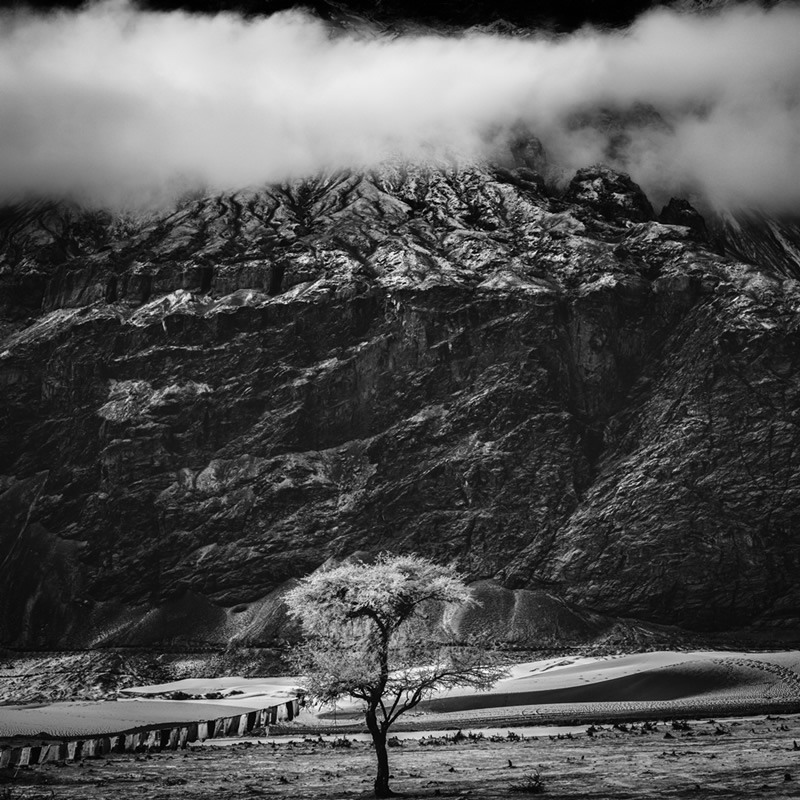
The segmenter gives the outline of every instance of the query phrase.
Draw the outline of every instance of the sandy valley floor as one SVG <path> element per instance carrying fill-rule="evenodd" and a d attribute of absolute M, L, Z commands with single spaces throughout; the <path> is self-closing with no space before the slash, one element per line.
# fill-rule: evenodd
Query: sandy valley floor
<path fill-rule="evenodd" d="M 800 748 L 800 716 L 692 722 L 686 730 L 677 730 L 669 723 L 660 723 L 651 731 L 640 725 L 621 730 L 607 726 L 589 736 L 585 732 L 569 738 L 538 737 L 520 740 L 468 738 L 454 741 L 453 736 L 415 741 L 403 740 L 389 751 L 395 790 L 407 796 L 495 799 L 526 795 L 514 787 L 524 787 L 535 770 L 542 775 L 546 797 L 573 798 L 740 798 L 744 797 L 795 798 L 800 796 Z M 271 744 L 265 739 L 263 744 L 243 743 L 224 748 L 200 747 L 184 752 L 165 752 L 148 756 L 118 755 L 68 766 L 49 765 L 20 771 L 0 787 L 0 796 L 16 800 L 54 798 L 93 800 L 141 798 L 152 800 L 209 800 L 268 797 L 307 800 L 368 796 L 374 767 L 374 756 L 369 744 L 357 742 L 343 747 L 308 740 L 294 744 Z"/>
<path fill-rule="evenodd" d="M 409 797 L 445 797 L 473 800 L 524 796 L 534 774 L 541 774 L 545 797 L 574 798 L 800 798 L 800 678 L 800 653 L 663 652 L 595 658 L 569 657 L 516 664 L 489 694 L 443 694 L 401 719 L 390 755 L 394 789 Z M 265 797 L 311 800 L 370 796 L 375 758 L 370 743 L 351 738 L 364 725 L 358 710 L 343 703 L 335 715 L 307 709 L 283 728 L 295 741 L 276 735 L 245 741 L 197 743 L 187 750 L 115 755 L 74 763 L 55 763 L 0 771 L 0 800 L 96 800 L 146 798 L 150 800 L 230 800 Z M 25 725 L 51 726 L 55 736 L 98 723 L 95 718 L 77 718 L 71 705 L 0 706 L 0 727 L 19 737 Z M 206 703 L 245 704 L 290 691 L 292 679 L 209 678 L 177 684 L 195 698 L 210 690 L 237 693 Z M 169 699 L 175 685 L 131 687 L 130 692 L 150 703 L 164 702 L 163 711 L 186 702 Z M 96 711 L 125 725 L 138 701 L 102 703 Z M 548 720 L 580 722 L 578 726 L 531 734 L 501 726 L 538 725 Z M 592 721 L 606 721 L 599 730 L 587 728 Z M 659 722 L 621 722 L 638 717 Z M 489 726 L 500 727 L 492 734 L 479 732 Z"/>

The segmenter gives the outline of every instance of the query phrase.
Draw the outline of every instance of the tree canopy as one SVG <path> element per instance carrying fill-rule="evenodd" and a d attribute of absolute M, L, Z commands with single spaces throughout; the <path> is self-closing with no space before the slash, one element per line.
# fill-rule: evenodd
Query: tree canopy
<path fill-rule="evenodd" d="M 464 581 L 451 567 L 438 565 L 418 556 L 383 554 L 373 563 L 356 562 L 317 572 L 303 579 L 285 598 L 291 615 L 301 622 L 306 638 L 296 652 L 296 663 L 305 680 L 305 688 L 311 698 L 323 704 L 333 704 L 337 699 L 349 696 L 363 701 L 366 722 L 376 749 L 379 766 L 374 790 L 377 796 L 391 795 L 388 783 L 387 731 L 399 716 L 439 690 L 462 686 L 488 688 L 505 672 L 484 648 L 454 642 L 453 636 L 433 621 L 436 604 L 460 604 L 474 602 Z"/>

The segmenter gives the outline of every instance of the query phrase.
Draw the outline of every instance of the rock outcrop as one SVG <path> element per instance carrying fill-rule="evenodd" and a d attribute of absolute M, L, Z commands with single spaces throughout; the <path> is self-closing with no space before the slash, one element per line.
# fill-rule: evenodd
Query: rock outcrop
<path fill-rule="evenodd" d="M 498 636 L 514 642 L 588 638 L 621 618 L 714 631 L 799 625 L 800 423 L 799 283 L 787 266 L 722 252 L 681 204 L 657 221 L 644 193 L 625 176 L 600 168 L 579 172 L 564 196 L 548 192 L 532 170 L 473 167 L 446 170 L 397 167 L 193 200 L 160 215 L 125 218 L 54 204 L 7 210 L 0 221 L 0 580 L 0 642 L 19 647 L 277 642 L 289 634 L 279 598 L 289 580 L 359 550 L 414 551 L 458 564 L 497 610 Z"/>

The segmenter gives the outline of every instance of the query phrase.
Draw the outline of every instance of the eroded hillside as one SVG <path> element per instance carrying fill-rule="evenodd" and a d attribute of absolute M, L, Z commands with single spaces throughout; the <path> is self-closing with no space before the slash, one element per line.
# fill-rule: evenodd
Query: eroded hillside
<path fill-rule="evenodd" d="M 52 203 L 8 209 L 0 220 L 0 331 L 0 521 L 0 641 L 17 647 L 177 644 L 273 643 L 288 634 L 278 598 L 286 582 L 334 558 L 386 549 L 417 552 L 459 564 L 488 602 L 471 620 L 488 620 L 501 639 L 586 641 L 621 617 L 704 630 L 798 626 L 800 385 L 799 287 L 790 243 L 759 238 L 764 226 L 716 227 L 712 244 L 702 221 L 686 203 L 673 203 L 660 219 L 631 180 L 600 167 L 579 172 L 565 193 L 550 191 L 530 167 L 395 168 L 192 200 L 159 215 L 118 217 Z"/>

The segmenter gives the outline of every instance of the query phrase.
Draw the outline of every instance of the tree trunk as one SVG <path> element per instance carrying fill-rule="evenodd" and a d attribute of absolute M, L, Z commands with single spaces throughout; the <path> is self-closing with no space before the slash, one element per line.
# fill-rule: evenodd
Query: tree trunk
<path fill-rule="evenodd" d="M 366 714 L 366 723 L 372 737 L 377 759 L 377 773 L 374 785 L 374 791 L 376 798 L 389 797 L 394 795 L 389 786 L 389 771 L 388 754 L 386 742 L 386 732 L 378 722 L 375 709 L 368 708 Z"/>

